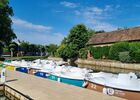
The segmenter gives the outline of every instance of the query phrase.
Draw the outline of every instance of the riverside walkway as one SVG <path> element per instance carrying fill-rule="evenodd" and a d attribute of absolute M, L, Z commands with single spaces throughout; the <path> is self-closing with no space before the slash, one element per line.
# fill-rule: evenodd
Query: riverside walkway
<path fill-rule="evenodd" d="M 7 70 L 6 74 L 7 82 L 5 84 L 22 93 L 31 97 L 32 99 L 37 100 L 125 100 L 117 97 L 116 97 L 105 95 L 101 93 L 96 92 L 91 90 L 86 89 L 74 86 L 65 84 L 50 80 L 38 77 L 32 75 L 26 74 L 19 72 L 15 71 L 11 71 Z"/>

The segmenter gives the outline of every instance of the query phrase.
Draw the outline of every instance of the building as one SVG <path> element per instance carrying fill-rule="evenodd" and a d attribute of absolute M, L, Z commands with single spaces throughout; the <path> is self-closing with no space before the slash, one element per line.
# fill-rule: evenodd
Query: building
<path fill-rule="evenodd" d="M 140 27 L 133 27 L 135 28 L 130 28 L 126 29 L 118 30 L 110 32 L 100 33 L 96 34 L 92 37 L 91 38 L 88 42 L 87 45 L 91 45 L 95 47 L 100 46 L 100 47 L 105 46 L 109 46 L 116 42 L 127 41 L 129 42 L 140 41 Z"/>

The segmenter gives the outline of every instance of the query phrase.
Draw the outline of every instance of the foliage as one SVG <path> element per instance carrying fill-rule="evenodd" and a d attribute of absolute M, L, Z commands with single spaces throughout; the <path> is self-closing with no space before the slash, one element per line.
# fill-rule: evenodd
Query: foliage
<path fill-rule="evenodd" d="M 76 44 L 72 44 L 72 43 L 66 46 L 66 47 L 68 58 L 74 58 L 78 57 L 77 45 Z"/>
<path fill-rule="evenodd" d="M 130 55 L 133 62 L 137 62 L 138 60 L 136 60 L 137 58 L 134 57 L 138 55 L 136 55 L 138 50 L 139 51 L 140 50 L 140 42 L 132 42 L 132 43 L 129 43 L 129 47 L 130 47 Z M 139 60 L 140 60 L 140 59 Z M 140 62 L 140 61 L 139 61 Z"/>
<path fill-rule="evenodd" d="M 51 45 L 46 46 L 46 49 L 49 54 L 49 55 L 54 56 L 55 56 L 56 52 L 57 52 L 58 46 L 54 44 L 49 44 Z"/>
<path fill-rule="evenodd" d="M 140 63 L 140 48 L 139 50 L 133 51 L 131 54 L 132 61 L 136 63 Z"/>
<path fill-rule="evenodd" d="M 4 61 L 5 59 L 6 58 L 0 57 L 0 61 Z"/>
<path fill-rule="evenodd" d="M 4 7 L 6 4 L 6 2 L 7 4 L 9 0 L 0 0 L 0 7 Z"/>
<path fill-rule="evenodd" d="M 88 49 L 87 48 L 83 48 L 79 50 L 79 58 L 86 59 L 88 54 Z"/>
<path fill-rule="evenodd" d="M 20 51 L 24 51 L 25 55 L 29 50 L 29 42 L 22 41 L 18 42 L 20 43 Z"/>
<path fill-rule="evenodd" d="M 124 52 L 119 52 L 119 61 L 124 62 L 122 63 L 127 63 L 131 62 L 131 58 L 128 51 Z"/>
<path fill-rule="evenodd" d="M 66 55 L 66 45 L 65 44 L 61 44 L 57 50 L 58 53 L 61 58 L 63 58 L 63 60 L 66 60 L 68 57 L 68 55 Z"/>
<path fill-rule="evenodd" d="M 96 32 L 93 30 L 92 29 L 88 28 L 88 30 L 87 30 L 88 39 L 87 40 L 89 40 Z M 89 42 L 87 41 L 87 42 Z"/>
<path fill-rule="evenodd" d="M 122 52 L 129 51 L 129 43 L 127 42 L 118 42 L 120 43 L 115 43 L 115 44 L 111 46 L 109 53 L 109 55 L 110 59 L 117 60 L 119 60 L 119 52 Z"/>
<path fill-rule="evenodd" d="M 61 44 L 58 50 L 57 50 L 59 55 L 61 56 L 59 57 L 66 58 L 70 58 L 68 59 L 76 58 L 78 57 L 79 51 L 80 49 L 85 48 L 86 44 L 91 36 L 95 33 L 95 31 L 90 29 L 86 29 L 88 28 L 86 26 L 82 24 L 79 24 L 75 26 L 71 29 L 70 30 L 70 31 L 69 35 L 65 38 L 64 39 L 61 43 Z"/>
<path fill-rule="evenodd" d="M 67 38 L 65 36 L 61 43 L 62 44 L 67 44 Z"/>
<path fill-rule="evenodd" d="M 69 58 L 74 58 L 78 56 L 78 53 L 76 49 L 77 49 L 77 46 L 73 44 L 65 45 L 66 44 L 61 44 L 59 48 L 58 47 L 57 51 L 60 57 L 64 59 L 65 60 Z"/>
<path fill-rule="evenodd" d="M 86 39 L 88 39 L 87 30 L 86 26 L 82 24 L 79 24 L 75 26 L 70 30 L 70 34 L 68 36 L 67 41 L 69 45 L 70 43 L 73 44 L 77 45 L 77 50 L 78 50 L 85 47 L 85 43 L 86 44 L 88 40 Z"/>
<path fill-rule="evenodd" d="M 18 51 L 18 44 L 14 42 L 13 42 L 9 44 L 9 50 L 13 49 L 13 51 Z"/>
<path fill-rule="evenodd" d="M 4 44 L 8 45 L 12 40 L 16 38 L 16 36 L 11 27 L 12 25 L 11 15 L 12 17 L 13 15 L 13 11 L 11 7 L 9 6 L 9 2 L 6 1 L 6 3 L 4 0 L 1 1 L 4 1 L 5 2 L 2 2 L 0 3 L 4 5 L 2 6 L 0 6 L 0 41 L 3 45 Z"/>
<path fill-rule="evenodd" d="M 3 45 L 4 44 L 0 43 L 0 57 L 2 55 L 3 51 Z"/>
<path fill-rule="evenodd" d="M 109 57 L 109 53 L 110 47 L 109 46 L 105 46 L 103 47 L 92 47 L 91 46 L 90 51 L 92 55 L 95 59 L 100 59 L 104 58 L 104 59 Z"/>

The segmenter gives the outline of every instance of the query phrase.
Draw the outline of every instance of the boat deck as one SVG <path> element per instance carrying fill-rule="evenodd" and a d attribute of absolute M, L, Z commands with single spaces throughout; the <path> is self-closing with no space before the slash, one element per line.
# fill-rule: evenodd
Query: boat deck
<path fill-rule="evenodd" d="M 110 96 L 100 93 L 90 90 L 74 86 L 65 84 L 50 80 L 42 78 L 27 74 L 15 71 L 13 71 L 7 70 L 6 75 L 7 76 L 7 80 L 6 85 L 10 86 L 11 87 L 16 90 L 17 90 L 25 95 L 27 95 L 31 97 L 32 99 L 39 100 L 125 100 L 117 97 Z"/>

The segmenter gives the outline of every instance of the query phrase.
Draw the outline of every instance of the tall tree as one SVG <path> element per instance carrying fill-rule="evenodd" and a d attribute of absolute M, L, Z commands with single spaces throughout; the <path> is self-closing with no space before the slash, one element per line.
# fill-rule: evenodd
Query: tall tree
<path fill-rule="evenodd" d="M 64 38 L 64 40 L 62 41 L 60 46 L 57 51 L 58 51 L 58 52 L 60 56 L 61 57 L 65 59 L 69 58 L 71 59 L 75 58 L 74 59 L 78 57 L 78 51 L 82 48 L 86 47 L 86 44 L 91 36 L 96 33 L 95 32 L 95 31 L 91 29 L 88 29 L 85 25 L 81 24 L 79 24 L 75 26 L 71 29 L 69 34 L 68 37 Z"/>
<path fill-rule="evenodd" d="M 75 26 L 71 29 L 67 39 L 69 39 L 67 41 L 69 45 L 70 43 L 73 44 L 77 45 L 77 49 L 79 50 L 80 48 L 84 48 L 86 43 L 87 43 L 88 39 L 87 30 L 86 26 L 82 24 L 79 24 Z"/>
<path fill-rule="evenodd" d="M 12 22 L 11 17 L 13 16 L 13 12 L 12 7 L 9 6 L 9 4 L 8 0 L 0 0 L 0 43 L 4 45 L 5 45 L 9 44 L 12 40 L 16 38 L 16 36 L 11 27 L 12 26 Z"/>

